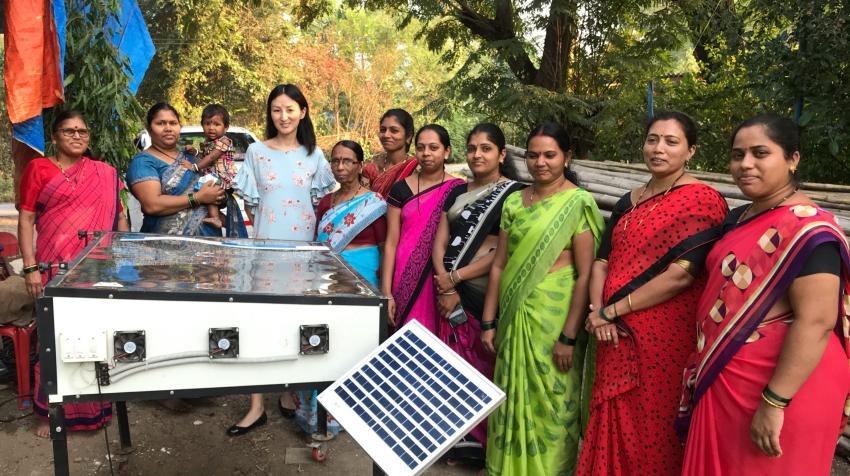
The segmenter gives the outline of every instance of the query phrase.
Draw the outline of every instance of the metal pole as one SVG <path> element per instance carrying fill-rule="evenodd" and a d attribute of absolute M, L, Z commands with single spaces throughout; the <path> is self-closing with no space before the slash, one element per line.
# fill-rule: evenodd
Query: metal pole
<path fill-rule="evenodd" d="M 124 401 L 117 401 L 115 404 L 117 416 L 121 448 L 124 449 L 130 448 L 132 444 L 129 425 L 126 402 Z"/>
<path fill-rule="evenodd" d="M 647 98 L 647 114 L 650 121 L 654 116 L 654 85 L 652 80 L 648 81 Z"/>
<path fill-rule="evenodd" d="M 54 467 L 54 472 L 56 476 L 70 476 L 68 457 L 68 453 L 65 423 L 64 409 L 61 403 L 59 404 L 50 404 L 48 412 L 49 416 L 50 432 L 53 447 Z"/>

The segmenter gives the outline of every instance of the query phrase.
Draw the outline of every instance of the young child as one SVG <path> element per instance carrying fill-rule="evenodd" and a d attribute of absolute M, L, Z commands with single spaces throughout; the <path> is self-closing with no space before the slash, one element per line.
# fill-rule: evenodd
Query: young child
<path fill-rule="evenodd" d="M 200 145 L 198 168 L 203 175 L 197 186 L 198 188 L 204 181 L 215 180 L 226 190 L 230 190 L 237 172 L 234 162 L 232 141 L 226 135 L 230 121 L 229 112 L 220 104 L 210 104 L 203 109 L 201 119 L 202 127 L 207 140 Z M 208 217 L 202 221 L 218 228 L 223 228 L 224 218 L 216 204 L 209 204 L 208 209 Z"/>

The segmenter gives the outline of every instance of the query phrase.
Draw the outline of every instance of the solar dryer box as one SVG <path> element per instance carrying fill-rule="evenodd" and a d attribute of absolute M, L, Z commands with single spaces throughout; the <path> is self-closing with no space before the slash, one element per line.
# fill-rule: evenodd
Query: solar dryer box
<path fill-rule="evenodd" d="M 38 310 L 42 382 L 51 403 L 202 396 L 328 386 L 379 345 L 386 332 L 386 299 L 334 252 L 319 243 L 148 235 L 125 233 L 104 233 L 93 240 L 72 264 L 46 286 Z"/>

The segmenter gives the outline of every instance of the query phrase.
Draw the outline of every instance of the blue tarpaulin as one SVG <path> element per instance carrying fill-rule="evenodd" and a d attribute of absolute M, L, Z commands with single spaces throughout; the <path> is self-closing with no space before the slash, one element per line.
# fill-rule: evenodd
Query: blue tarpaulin
<path fill-rule="evenodd" d="M 118 15 L 110 19 L 106 26 L 106 31 L 111 32 L 113 44 L 128 58 L 130 79 L 129 86 L 130 91 L 135 95 L 155 52 L 155 48 L 138 5 L 135 0 L 122 0 Z M 13 137 L 42 154 L 45 150 L 45 132 L 42 114 L 13 125 Z M 66 29 L 67 17 L 64 0 L 54 0 L 51 5 L 56 28 L 59 49 L 59 55 L 58 62 L 62 81 L 64 84 L 64 62 L 66 46 Z"/>
<path fill-rule="evenodd" d="M 128 58 L 130 67 L 129 75 L 130 79 L 129 87 L 131 92 L 135 94 L 155 53 L 155 48 L 136 0 L 122 0 L 118 16 L 111 19 L 107 25 L 107 31 L 111 31 L 113 44 Z"/>

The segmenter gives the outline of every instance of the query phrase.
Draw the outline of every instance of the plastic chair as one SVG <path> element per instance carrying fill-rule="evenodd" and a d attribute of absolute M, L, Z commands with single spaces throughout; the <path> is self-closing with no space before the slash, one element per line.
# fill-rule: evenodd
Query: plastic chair
<path fill-rule="evenodd" d="M 37 329 L 34 322 L 25 327 L 19 327 L 11 325 L 4 325 L 0 326 L 0 335 L 9 337 L 12 341 L 15 354 L 17 386 L 18 392 L 18 405 L 21 410 L 32 408 L 32 391 L 30 379 L 30 344 L 37 334 Z"/>
<path fill-rule="evenodd" d="M 30 377 L 30 360 L 29 353 L 32 340 L 37 334 L 36 323 L 32 322 L 27 327 L 20 327 L 12 325 L 0 325 L 0 336 L 5 336 L 11 338 L 15 356 L 18 397 L 18 406 L 22 410 L 32 407 L 32 391 Z M 12 233 L 0 232 L 0 280 L 4 280 L 11 275 L 11 270 L 8 265 L 7 259 L 17 255 L 18 247 L 17 238 Z"/>

